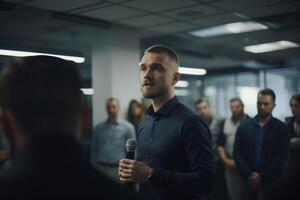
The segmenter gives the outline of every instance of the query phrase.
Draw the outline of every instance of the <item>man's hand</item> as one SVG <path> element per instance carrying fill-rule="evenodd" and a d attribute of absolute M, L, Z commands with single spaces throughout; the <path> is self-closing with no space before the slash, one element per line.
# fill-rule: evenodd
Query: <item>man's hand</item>
<path fill-rule="evenodd" d="M 141 183 L 146 182 L 148 177 L 152 174 L 153 170 L 153 169 L 141 162 L 135 160 L 125 159 L 121 159 L 119 163 L 119 174 L 120 180 L 122 183 L 135 182 L 139 182 Z"/>
<path fill-rule="evenodd" d="M 261 178 L 260 174 L 256 172 L 252 172 L 252 173 L 248 179 L 248 183 L 255 189 L 258 189 L 260 187 L 261 183 Z"/>
<path fill-rule="evenodd" d="M 226 159 L 224 162 L 225 167 L 228 169 L 233 171 L 236 170 L 236 165 L 234 160 L 230 159 Z"/>

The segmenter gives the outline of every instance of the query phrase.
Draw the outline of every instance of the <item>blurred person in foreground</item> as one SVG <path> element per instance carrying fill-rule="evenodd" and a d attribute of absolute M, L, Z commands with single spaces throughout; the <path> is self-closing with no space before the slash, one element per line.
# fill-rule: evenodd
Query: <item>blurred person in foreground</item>
<path fill-rule="evenodd" d="M 0 119 L 5 133 L 11 148 L 12 157 L 9 166 L 0 172 L 0 189 L 1 199 L 39 199 L 47 197 L 64 198 L 107 199 L 129 199 L 129 194 L 124 192 L 120 187 L 102 175 L 94 171 L 84 157 L 78 141 L 86 130 L 82 130 L 86 125 L 82 93 L 80 89 L 80 80 L 77 65 L 73 62 L 47 56 L 34 56 L 21 58 L 9 63 L 4 69 L 0 78 L 0 102 L 1 110 Z"/>

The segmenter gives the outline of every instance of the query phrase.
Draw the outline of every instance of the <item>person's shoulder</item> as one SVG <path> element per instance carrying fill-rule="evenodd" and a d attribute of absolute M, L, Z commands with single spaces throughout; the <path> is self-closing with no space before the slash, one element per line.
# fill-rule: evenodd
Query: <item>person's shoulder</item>
<path fill-rule="evenodd" d="M 175 115 L 183 118 L 190 118 L 197 117 L 197 115 L 200 119 L 201 118 L 199 114 L 198 114 L 182 103 L 179 102 L 176 106 L 174 110 Z"/>
<path fill-rule="evenodd" d="M 121 125 L 129 129 L 134 129 L 134 127 L 129 121 L 122 119 L 118 122 L 121 124 Z"/>
<path fill-rule="evenodd" d="M 287 129 L 287 124 L 280 120 L 280 119 L 273 117 L 273 123 L 277 125 L 276 126 L 283 129 Z"/>
<path fill-rule="evenodd" d="M 103 121 L 99 122 L 99 123 L 95 125 L 95 130 L 98 129 L 99 129 L 105 126 L 106 122 L 107 121 Z"/>
<path fill-rule="evenodd" d="M 254 119 L 247 115 L 246 115 L 245 119 L 241 121 L 240 126 L 239 124 L 239 129 L 246 129 L 248 127 L 253 125 L 254 123 Z"/>

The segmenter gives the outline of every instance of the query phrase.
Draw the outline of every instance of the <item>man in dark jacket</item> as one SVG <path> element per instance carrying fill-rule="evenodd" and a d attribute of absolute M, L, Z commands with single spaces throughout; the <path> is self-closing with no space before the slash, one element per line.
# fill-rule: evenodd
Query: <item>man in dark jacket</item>
<path fill-rule="evenodd" d="M 272 182 L 280 176 L 282 169 L 287 158 L 288 150 L 288 133 L 287 126 L 282 122 L 272 116 L 272 112 L 276 105 L 275 103 L 276 97 L 272 89 L 265 89 L 258 92 L 257 103 L 258 115 L 253 118 L 254 119 L 244 121 L 240 126 L 237 131 L 234 146 L 234 159 L 242 175 L 246 181 L 242 193 L 244 194 L 243 199 L 264 199 L 272 189 Z"/>
<path fill-rule="evenodd" d="M 1 199 L 38 199 L 62 197 L 85 197 L 85 199 L 130 199 L 129 195 L 118 185 L 114 184 L 104 176 L 93 171 L 84 157 L 78 142 L 83 132 L 82 128 L 86 127 L 83 123 L 85 118 L 84 113 L 83 96 L 80 90 L 80 79 L 76 64 L 72 62 L 53 57 L 42 56 L 23 58 L 10 63 L 4 70 L 0 78 L 0 104 L 2 109 L 0 119 L 11 149 L 12 157 L 8 166 L 0 173 L 0 189 Z"/>

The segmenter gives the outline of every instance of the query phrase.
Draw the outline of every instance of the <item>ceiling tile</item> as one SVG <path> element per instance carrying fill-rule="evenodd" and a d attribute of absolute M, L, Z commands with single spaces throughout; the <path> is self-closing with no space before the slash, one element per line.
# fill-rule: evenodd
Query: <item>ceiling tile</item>
<path fill-rule="evenodd" d="M 157 26 L 154 27 L 149 29 L 150 31 L 154 31 L 162 33 L 174 33 L 186 31 L 190 30 L 194 28 L 194 26 L 187 23 L 181 22 L 175 22 L 177 23 L 173 23 Z"/>
<path fill-rule="evenodd" d="M 198 2 L 194 0 L 152 0 L 137 0 L 123 4 L 125 5 L 136 8 L 144 10 L 151 12 L 158 12 L 160 11 L 184 7 L 198 4 Z"/>
<path fill-rule="evenodd" d="M 122 3 L 132 1 L 134 0 L 105 0 L 112 3 Z"/>
<path fill-rule="evenodd" d="M 212 3 L 212 4 L 226 10 L 230 11 L 234 11 L 242 9 L 251 8 L 265 5 L 269 5 L 274 4 L 280 2 L 282 2 L 282 0 L 250 0 L 252 1 L 246 0 L 223 0 Z"/>
<path fill-rule="evenodd" d="M 295 11 L 298 9 L 291 5 L 286 3 L 282 4 L 280 4 L 269 6 L 260 7 L 255 9 L 246 9 L 238 11 L 238 13 L 251 18 L 261 17 L 270 15 L 281 14 L 289 12 Z"/>
<path fill-rule="evenodd" d="M 141 15 L 145 15 L 147 13 L 138 10 L 132 9 L 125 7 L 117 5 L 113 5 L 115 6 L 111 6 L 94 10 L 82 13 L 80 14 L 82 15 L 91 17 L 96 18 L 102 19 L 110 21 L 119 20 L 126 18 L 133 17 Z"/>
<path fill-rule="evenodd" d="M 194 24 L 198 25 L 202 27 L 207 27 L 219 25 L 229 23 L 235 22 L 243 20 L 244 19 L 240 17 L 233 14 L 223 14 L 225 15 L 221 15 L 210 17 L 202 18 L 194 20 L 189 21 Z"/>
<path fill-rule="evenodd" d="M 173 21 L 174 20 L 164 17 L 163 17 L 156 15 L 147 15 L 147 16 L 135 18 L 128 19 L 126 20 L 122 20 L 118 22 L 123 24 L 136 27 L 140 27 L 140 28 L 152 26 L 169 22 Z"/>
<path fill-rule="evenodd" d="M 100 4 L 105 2 L 101 0 L 83 0 L 85 1 L 79 0 L 50 0 L 52 1 L 44 0 L 34 0 L 26 3 L 26 5 L 30 5 L 31 6 L 40 8 L 45 9 L 57 11 L 64 11 L 71 10 L 82 7 L 90 5 L 99 3 Z"/>
<path fill-rule="evenodd" d="M 199 6 L 194 6 L 183 8 L 185 9 L 180 9 L 172 11 L 161 13 L 162 15 L 174 18 L 180 20 L 182 20 L 194 18 L 199 18 L 205 16 L 214 15 L 222 13 L 224 13 L 224 11 L 222 11 L 216 8 L 206 5 L 197 5 Z"/>

